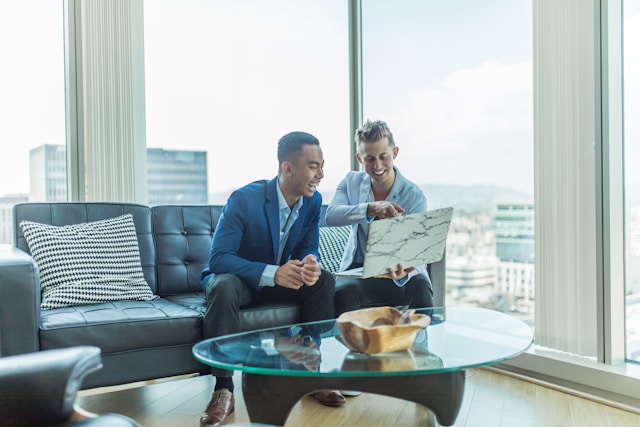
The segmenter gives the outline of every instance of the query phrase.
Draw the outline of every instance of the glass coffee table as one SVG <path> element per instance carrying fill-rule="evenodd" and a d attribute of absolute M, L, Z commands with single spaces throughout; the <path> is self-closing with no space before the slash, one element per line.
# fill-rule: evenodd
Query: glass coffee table
<path fill-rule="evenodd" d="M 315 391 L 326 389 L 354 390 L 400 398 L 426 406 L 433 412 L 441 425 L 449 426 L 454 423 L 461 406 L 465 383 L 465 370 L 504 361 L 525 352 L 533 342 L 533 332 L 527 324 L 501 312 L 475 307 L 441 307 L 415 310 L 416 312 L 430 315 L 432 319 L 428 327 L 418 331 L 413 344 L 408 350 L 370 355 L 351 351 L 343 343 L 335 320 L 299 324 L 229 335 L 205 340 L 193 346 L 193 354 L 198 361 L 216 368 L 242 371 L 242 387 L 245 404 L 251 421 L 265 424 L 284 425 L 289 413 L 301 398 Z"/>

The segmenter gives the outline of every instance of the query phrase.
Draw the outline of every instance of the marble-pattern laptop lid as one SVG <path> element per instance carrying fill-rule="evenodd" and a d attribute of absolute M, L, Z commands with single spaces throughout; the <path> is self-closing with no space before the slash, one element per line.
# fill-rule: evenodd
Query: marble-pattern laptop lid
<path fill-rule="evenodd" d="M 373 221 L 370 225 L 363 267 L 336 274 L 340 276 L 367 278 L 386 273 L 389 267 L 395 269 L 398 263 L 402 264 L 404 268 L 414 267 L 418 265 L 436 262 L 442 259 L 446 245 L 446 241 L 453 212 L 453 207 L 447 207 L 426 212 L 404 215 L 392 218 Z"/>

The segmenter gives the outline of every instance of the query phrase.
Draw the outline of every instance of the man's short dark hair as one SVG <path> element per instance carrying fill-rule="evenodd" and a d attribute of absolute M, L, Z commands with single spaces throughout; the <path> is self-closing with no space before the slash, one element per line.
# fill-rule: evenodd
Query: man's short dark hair
<path fill-rule="evenodd" d="M 291 161 L 298 158 L 302 155 L 304 145 L 319 145 L 319 140 L 314 136 L 308 133 L 299 131 L 295 131 L 284 135 L 278 142 L 278 146 L 277 155 L 279 164 L 285 161 Z"/>
<path fill-rule="evenodd" d="M 376 142 L 382 138 L 387 137 L 391 146 L 395 146 L 395 140 L 391 131 L 386 122 L 379 120 L 367 120 L 361 127 L 356 130 L 354 139 L 357 144 L 367 142 Z"/>

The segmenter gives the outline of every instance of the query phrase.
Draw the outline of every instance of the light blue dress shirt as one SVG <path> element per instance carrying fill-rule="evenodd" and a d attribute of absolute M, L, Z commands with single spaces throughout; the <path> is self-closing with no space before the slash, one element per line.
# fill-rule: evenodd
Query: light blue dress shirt
<path fill-rule="evenodd" d="M 260 279 L 259 286 L 267 286 L 271 287 L 275 286 L 275 275 L 281 261 L 282 252 L 290 232 L 292 226 L 299 216 L 299 211 L 303 204 L 303 197 L 300 197 L 292 209 L 289 207 L 279 186 L 280 185 L 276 185 L 278 198 L 280 233 L 278 255 L 276 261 L 278 265 L 267 265 Z"/>
<path fill-rule="evenodd" d="M 344 271 L 354 262 L 363 263 L 369 228 L 372 218 L 366 218 L 367 204 L 374 201 L 371 188 L 371 177 L 365 172 L 349 172 L 343 180 L 339 183 L 335 194 L 326 211 L 326 223 L 330 226 L 338 226 L 351 225 L 352 229 L 345 249 L 339 270 Z M 407 214 L 427 211 L 427 200 L 421 189 L 415 184 L 405 178 L 394 165 L 396 178 L 386 200 L 397 204 L 403 208 Z M 393 281 L 399 286 L 404 285 L 408 279 L 418 274 L 422 274 L 428 277 L 426 266 L 419 266 L 401 280 Z"/>

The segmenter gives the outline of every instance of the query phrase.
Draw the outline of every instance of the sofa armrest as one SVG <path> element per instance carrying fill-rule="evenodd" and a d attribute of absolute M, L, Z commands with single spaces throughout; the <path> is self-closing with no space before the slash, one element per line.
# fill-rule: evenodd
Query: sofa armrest
<path fill-rule="evenodd" d="M 37 265 L 31 256 L 25 252 L 10 245 L 0 245 L 0 356 L 5 356 L 38 351 L 39 347 L 38 333 L 40 320 L 40 283 Z"/>
<path fill-rule="evenodd" d="M 445 307 L 446 285 L 446 249 L 443 258 L 439 261 L 428 265 L 429 276 L 431 280 L 433 288 L 433 303 L 435 307 Z"/>
<path fill-rule="evenodd" d="M 54 425 L 66 421 L 72 415 L 77 394 L 83 379 L 86 375 L 102 367 L 100 348 L 91 346 L 79 346 L 0 358 L 0 419 L 10 422 L 18 421 L 26 425 Z"/>

